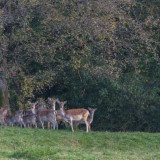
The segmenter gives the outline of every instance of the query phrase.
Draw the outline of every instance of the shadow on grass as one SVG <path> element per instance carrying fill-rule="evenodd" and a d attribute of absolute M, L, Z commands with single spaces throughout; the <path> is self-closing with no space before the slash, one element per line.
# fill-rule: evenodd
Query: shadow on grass
<path fill-rule="evenodd" d="M 20 159 L 31 160 L 37 160 L 38 158 L 39 157 L 34 157 L 31 155 L 26 151 L 25 152 L 15 151 L 13 154 L 8 156 L 8 158 Z"/>

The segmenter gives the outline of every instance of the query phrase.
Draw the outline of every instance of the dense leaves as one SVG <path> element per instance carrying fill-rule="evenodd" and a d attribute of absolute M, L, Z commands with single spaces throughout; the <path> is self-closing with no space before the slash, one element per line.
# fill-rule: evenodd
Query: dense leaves
<path fill-rule="evenodd" d="M 93 127 L 97 130 L 111 130 L 115 131 L 122 130 L 130 130 L 159 131 L 160 115 L 159 103 L 160 89 L 160 85 L 159 81 L 160 77 L 159 58 L 160 39 L 159 37 L 160 29 L 159 16 L 160 0 L 148 1 L 126 1 L 122 0 L 118 1 L 105 0 L 93 1 L 79 1 L 75 0 L 71 1 L 63 0 L 64 1 L 50 0 L 41 1 L 39 0 L 29 0 L 31 1 L 20 0 L 10 1 L 3 0 L 0 4 L 0 31 L 1 39 L 0 44 L 1 60 L 7 60 L 6 73 L 10 94 L 10 102 L 12 110 L 25 107 L 26 100 L 35 100 L 40 97 L 45 99 L 49 96 L 59 97 L 62 100 L 68 100 L 67 108 L 90 107 L 97 107 Z M 2 64 L 0 68 L 5 68 Z"/>

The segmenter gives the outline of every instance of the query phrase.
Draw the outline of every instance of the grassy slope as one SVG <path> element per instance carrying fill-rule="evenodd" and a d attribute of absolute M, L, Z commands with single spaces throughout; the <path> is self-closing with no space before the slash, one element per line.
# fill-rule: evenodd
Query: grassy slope
<path fill-rule="evenodd" d="M 105 159 L 112 160 L 152 160 L 160 159 L 160 134 L 140 133 L 121 133 L 99 132 L 94 132 L 87 134 L 84 132 L 77 131 L 79 132 L 72 133 L 69 131 L 63 131 L 61 130 L 57 131 L 37 129 L 31 129 L 9 128 L 0 128 L 0 136 L 1 134 L 0 143 L 0 160 L 12 159 L 27 160 L 41 160 L 39 159 L 48 160 L 61 159 L 69 160 L 67 159 L 82 160 L 101 160 Z"/>

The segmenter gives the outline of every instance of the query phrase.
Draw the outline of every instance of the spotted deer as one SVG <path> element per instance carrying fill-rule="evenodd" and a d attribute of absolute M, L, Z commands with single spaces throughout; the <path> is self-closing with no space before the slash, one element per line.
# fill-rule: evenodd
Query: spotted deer
<path fill-rule="evenodd" d="M 29 110 L 27 114 L 23 115 L 23 121 L 26 127 L 35 126 L 35 128 L 37 128 L 37 124 L 36 120 L 37 120 L 36 110 L 35 110 L 37 102 L 35 103 L 33 103 L 29 102 L 30 106 L 30 113 Z"/>
<path fill-rule="evenodd" d="M 10 115 L 7 115 L 5 119 L 5 120 L 10 127 L 13 127 L 15 124 L 20 125 L 21 129 L 24 125 L 25 128 L 25 125 L 23 119 L 23 111 L 22 110 L 18 110 L 20 111 L 16 111 L 14 114 Z"/>
<path fill-rule="evenodd" d="M 46 122 L 51 125 L 54 130 L 57 129 L 58 129 L 56 117 L 55 104 L 56 106 L 56 100 L 53 100 L 52 98 L 52 105 L 51 103 L 52 107 L 51 109 L 47 109 L 39 110 L 37 112 L 38 119 L 40 122 L 43 129 L 44 129 L 44 123 Z M 49 100 L 51 100 L 50 98 Z"/>
<path fill-rule="evenodd" d="M 48 100 L 51 105 L 52 110 L 56 111 L 55 112 L 56 120 L 56 129 L 58 129 L 58 124 L 62 119 L 61 115 L 60 115 L 58 110 L 56 110 L 56 103 L 58 99 L 50 98 L 48 98 Z"/>
<path fill-rule="evenodd" d="M 13 115 L 9 114 L 11 115 L 6 115 L 5 120 L 6 123 L 11 127 L 13 127 L 13 122 L 12 118 L 13 120 Z"/>
<path fill-rule="evenodd" d="M 66 123 L 63 119 L 63 117 L 60 111 L 61 110 L 56 110 L 56 102 L 60 100 L 58 99 L 48 98 L 48 100 L 52 107 L 52 109 L 56 111 L 56 116 L 57 124 L 57 128 L 58 130 L 58 125 L 61 121 L 62 122 L 66 125 Z"/>
<path fill-rule="evenodd" d="M 73 122 L 77 122 L 82 121 L 86 124 L 86 131 L 87 133 L 89 129 L 89 125 L 87 120 L 89 115 L 89 111 L 88 110 L 83 108 L 77 109 L 72 109 L 66 110 L 65 111 L 64 106 L 67 102 L 68 101 L 60 102 L 58 99 L 57 103 L 58 102 L 60 109 L 61 114 L 64 120 L 65 121 L 69 123 L 71 127 L 72 131 L 73 132 L 74 132 L 73 123 Z"/>
<path fill-rule="evenodd" d="M 92 123 L 94 118 L 94 114 L 97 109 L 98 108 L 91 108 L 89 107 L 88 109 L 90 114 L 87 119 L 89 127 L 88 125 L 89 129 L 90 132 L 91 130 L 91 123 Z M 77 128 L 79 124 L 85 124 L 84 121 L 80 121 L 78 122 L 74 122 L 74 124 L 76 127 Z"/>
<path fill-rule="evenodd" d="M 47 109 L 46 104 L 44 103 L 40 103 L 37 108 L 38 110 L 42 110 Z"/>

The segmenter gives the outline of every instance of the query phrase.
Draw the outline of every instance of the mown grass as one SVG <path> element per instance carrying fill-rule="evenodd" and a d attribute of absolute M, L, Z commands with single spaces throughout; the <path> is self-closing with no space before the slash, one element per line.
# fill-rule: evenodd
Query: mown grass
<path fill-rule="evenodd" d="M 142 133 L 138 132 L 132 133 L 125 133 L 121 132 L 117 133 L 105 132 L 92 132 L 87 134 L 82 131 L 78 131 L 74 133 L 70 131 L 58 130 L 60 131 L 46 130 L 38 129 L 4 128 L 0 128 L 0 160 L 16 159 L 21 160 L 70 160 L 131 160 L 160 160 L 160 134 L 156 133 Z"/>

